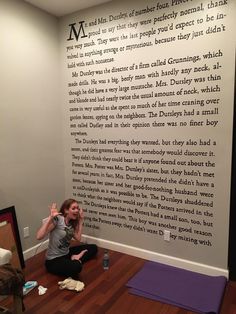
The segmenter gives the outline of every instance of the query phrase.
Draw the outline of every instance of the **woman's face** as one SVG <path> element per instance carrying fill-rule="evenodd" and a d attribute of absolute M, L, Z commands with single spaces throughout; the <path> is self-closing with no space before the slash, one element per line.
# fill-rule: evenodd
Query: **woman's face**
<path fill-rule="evenodd" d="M 79 213 L 79 206 L 77 202 L 73 202 L 69 208 L 69 209 L 65 211 L 66 215 L 66 216 L 68 219 L 69 220 L 74 220 L 78 219 Z"/>

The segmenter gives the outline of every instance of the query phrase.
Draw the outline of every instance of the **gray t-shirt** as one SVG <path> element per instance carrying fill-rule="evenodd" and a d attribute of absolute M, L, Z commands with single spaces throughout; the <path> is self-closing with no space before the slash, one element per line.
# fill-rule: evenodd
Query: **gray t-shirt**
<path fill-rule="evenodd" d="M 66 225 L 65 222 L 64 217 L 60 215 L 57 216 L 52 219 L 55 226 L 55 228 L 50 232 L 49 241 L 49 245 L 46 254 L 46 259 L 49 260 L 62 256 L 66 255 L 70 252 L 69 251 L 70 242 L 74 234 L 74 230 L 72 226 L 73 225 Z"/>

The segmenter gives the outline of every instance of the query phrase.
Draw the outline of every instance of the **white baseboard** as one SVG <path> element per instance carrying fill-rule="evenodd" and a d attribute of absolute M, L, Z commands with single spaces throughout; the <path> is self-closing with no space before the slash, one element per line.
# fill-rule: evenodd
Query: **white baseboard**
<path fill-rule="evenodd" d="M 26 250 L 26 251 L 23 252 L 24 260 L 26 260 L 45 250 L 46 250 L 48 246 L 48 241 L 49 241 L 48 239 L 31 248 Z"/>
<path fill-rule="evenodd" d="M 204 274 L 214 276 L 223 276 L 228 278 L 229 274 L 227 269 L 223 269 L 212 266 L 199 263 L 170 256 L 134 247 L 133 247 L 119 243 L 106 240 L 83 235 L 83 241 L 89 243 L 95 243 L 100 247 L 109 249 L 124 253 L 130 255 L 145 259 L 145 260 L 149 260 L 162 263 L 168 265 Z"/>
<path fill-rule="evenodd" d="M 229 277 L 229 273 L 227 269 L 218 268 L 213 266 L 203 264 L 166 255 L 157 253 L 150 251 L 130 246 L 119 243 L 84 235 L 82 237 L 82 242 L 98 244 L 98 247 L 109 249 L 120 252 L 147 260 L 149 260 L 184 269 L 200 273 L 213 276 L 223 276 L 227 278 Z M 25 260 L 29 258 L 46 249 L 48 245 L 48 240 L 47 240 L 23 252 Z"/>

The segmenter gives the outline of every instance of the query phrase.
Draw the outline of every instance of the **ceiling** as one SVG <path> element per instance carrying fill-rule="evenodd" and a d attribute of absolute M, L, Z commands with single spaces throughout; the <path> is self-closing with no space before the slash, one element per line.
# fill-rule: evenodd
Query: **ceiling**
<path fill-rule="evenodd" d="M 29 3 L 49 13 L 58 17 L 60 17 L 77 11 L 95 6 L 103 3 L 113 1 L 111 0 L 22 0 Z"/>

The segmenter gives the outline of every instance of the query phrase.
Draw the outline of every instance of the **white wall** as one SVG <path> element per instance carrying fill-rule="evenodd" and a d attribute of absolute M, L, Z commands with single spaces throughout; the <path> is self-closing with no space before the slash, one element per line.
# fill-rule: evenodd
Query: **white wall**
<path fill-rule="evenodd" d="M 79 198 L 86 212 L 85 231 L 88 236 L 98 240 L 105 245 L 138 253 L 143 257 L 176 264 L 177 259 L 184 266 L 205 265 L 205 270 L 218 268 L 227 273 L 231 161 L 234 86 L 235 38 L 233 31 L 235 27 L 235 1 L 220 4 L 207 1 L 131 1 L 118 1 L 70 15 L 60 20 L 63 76 L 63 99 L 66 139 L 66 192 Z M 170 231 L 171 237 L 170 242 L 164 241 L 163 231 Z M 146 140 L 153 141 L 147 145 Z"/>
<path fill-rule="evenodd" d="M 1 155 L 0 170 L 1 175 L 0 192 L 1 209 L 15 204 L 23 248 L 25 252 L 36 244 L 35 233 L 43 218 L 48 215 L 48 205 L 53 201 L 60 203 L 65 197 L 66 184 L 66 197 L 73 196 L 79 198 L 86 212 L 85 231 L 87 238 L 102 245 L 147 258 L 205 272 L 220 273 L 227 273 L 227 261 L 231 149 L 234 69 L 234 41 L 233 37 L 235 4 L 232 0 L 222 8 L 206 8 L 207 2 L 184 2 L 182 9 L 204 5 L 202 12 L 183 17 L 183 21 L 197 21 L 201 13 L 204 18 L 204 23 L 191 28 L 191 23 L 186 25 L 185 32 L 204 31 L 215 23 L 222 29 L 216 34 L 206 36 L 183 42 L 178 39 L 175 44 L 156 44 L 153 33 L 141 40 L 146 43 L 152 41 L 156 46 L 143 49 L 137 48 L 116 54 L 114 49 L 141 42 L 136 37 L 129 38 L 130 34 L 140 34 L 150 29 L 150 24 L 139 25 L 140 21 L 150 19 L 154 23 L 154 18 L 169 12 L 164 6 L 148 12 L 132 17 L 132 11 L 155 7 L 157 2 L 150 0 L 144 5 L 142 1 L 117 1 L 71 15 L 61 19 L 61 35 L 59 40 L 57 19 L 21 1 L 6 0 L 0 2 L 0 81 L 0 115 Z M 82 71 L 103 70 L 112 66 L 130 66 L 129 71 L 98 74 L 94 75 L 96 88 L 130 87 L 129 81 L 121 81 L 122 76 L 132 76 L 134 72 L 133 64 L 138 65 L 137 70 L 146 77 L 150 71 L 138 66 L 140 62 L 148 64 L 158 59 L 162 60 L 175 57 L 206 53 L 210 50 L 218 51 L 220 48 L 224 54 L 220 58 L 221 69 L 217 67 L 217 74 L 221 76 L 219 83 L 221 90 L 216 96 L 221 101 L 217 104 L 220 114 L 216 117 L 219 125 L 214 129 L 206 125 L 206 117 L 199 118 L 194 111 L 194 122 L 204 121 L 204 128 L 199 129 L 191 127 L 189 117 L 184 117 L 187 126 L 185 129 L 166 127 L 153 129 L 149 128 L 136 130 L 132 127 L 121 128 L 122 123 L 141 121 L 131 121 L 123 116 L 129 113 L 130 106 L 145 103 L 139 99 L 131 102 L 125 99 L 117 103 L 125 106 L 121 114 L 117 119 L 111 118 L 112 125 L 105 130 L 80 126 L 76 130 L 69 119 L 76 114 L 82 118 L 82 113 L 72 113 L 67 109 L 76 107 L 71 100 L 87 97 L 91 99 L 90 108 L 96 105 L 97 110 L 87 118 L 89 123 L 101 114 L 102 123 L 106 122 L 102 105 L 107 105 L 108 114 L 118 114 L 118 109 L 112 109 L 112 101 L 103 101 L 103 96 L 113 96 L 115 92 L 109 91 L 88 93 L 92 85 L 90 73 L 73 77 L 74 70 L 80 74 L 81 68 L 68 68 L 77 57 L 68 58 L 71 53 L 90 52 L 90 56 L 83 59 L 91 63 L 82 67 Z M 207 153 L 207 159 L 196 158 L 196 161 L 213 162 L 218 166 L 211 169 L 214 173 L 214 179 L 206 179 L 204 183 L 213 183 L 208 190 L 214 195 L 213 199 L 214 207 L 209 209 L 215 214 L 209 218 L 203 215 L 204 208 L 194 207 L 194 214 L 185 217 L 190 223 L 192 218 L 203 224 L 203 218 L 212 225 L 203 227 L 204 231 L 212 231 L 211 244 L 199 245 L 203 237 L 195 234 L 198 246 L 188 242 L 187 237 L 192 235 L 189 231 L 185 232 L 185 240 L 172 240 L 168 243 L 163 240 L 163 227 L 152 228 L 157 234 L 147 233 L 144 221 L 151 212 L 159 213 L 159 217 L 148 219 L 158 224 L 165 209 L 156 211 L 149 205 L 156 202 L 146 191 L 142 197 L 142 190 L 134 191 L 134 179 L 114 179 L 115 174 L 121 174 L 125 178 L 133 173 L 125 167 L 143 166 L 143 180 L 149 176 L 155 178 L 146 169 L 161 169 L 142 164 L 139 153 L 130 153 L 123 141 L 157 139 L 161 142 L 162 137 L 165 141 L 183 140 L 186 149 L 188 139 L 211 141 L 210 148 L 206 143 L 204 148 Z M 117 213 L 115 208 L 108 210 L 108 205 L 112 205 L 104 198 L 111 196 L 111 186 L 106 191 L 88 191 L 92 184 L 84 183 L 87 193 L 81 193 L 81 183 L 72 183 L 75 178 L 83 179 L 96 173 L 101 183 L 120 183 L 113 191 L 135 192 L 133 197 L 120 196 L 125 213 Z M 116 154 L 122 162 L 97 162 L 98 165 L 105 166 L 105 170 L 90 170 L 96 166 L 91 160 L 100 155 L 93 151 L 87 152 L 86 148 L 115 148 L 111 145 L 104 144 L 106 139 L 117 140 L 116 148 L 122 151 Z M 85 20 L 86 33 L 90 32 L 90 38 L 68 41 L 69 33 L 69 24 Z M 73 161 L 77 163 L 81 153 L 71 153 L 71 147 L 84 149 L 82 155 L 91 159 L 83 169 L 88 174 L 81 176 L 76 176 L 81 166 L 72 166 Z M 163 25 L 161 36 L 178 35 L 180 30 L 171 31 L 171 23 L 176 26 L 177 20 L 171 19 L 154 25 L 156 30 Z M 68 82 L 82 83 L 80 87 L 69 88 L 88 95 L 68 96 Z M 114 59 L 95 66 L 90 61 L 100 60 L 98 50 L 112 48 L 101 57 Z M 30 226 L 30 238 L 22 238 L 22 228 Z M 202 228 L 178 221 L 177 225 L 198 230 Z M 161 174 L 169 180 L 173 177 L 170 172 L 172 167 L 165 166 L 168 175 Z M 161 149 L 175 151 L 180 148 L 168 144 L 168 148 L 161 146 Z M 153 117 L 148 116 L 145 108 L 139 112 L 147 116 L 146 121 L 153 122 Z M 182 65 L 169 65 L 168 69 L 182 70 Z M 180 12 L 182 6 L 174 6 L 169 13 Z M 218 13 L 225 14 L 222 21 L 215 22 Z M 182 85 L 186 89 L 185 82 L 172 88 L 176 93 Z M 215 58 L 207 64 L 211 68 L 218 62 Z M 90 204 L 95 196 L 100 207 Z M 166 188 L 180 188 L 176 182 Z M 127 206 L 122 200 L 130 200 L 135 202 Z M 200 91 L 204 84 L 200 82 L 195 86 Z M 207 21 L 207 14 L 215 17 L 213 21 Z M 58 81 L 62 67 L 62 86 Z M 107 85 L 97 84 L 100 77 Z M 108 158 L 110 153 L 104 152 L 100 156 Z M 174 205 L 168 199 L 162 205 Z M 155 89 L 169 91 L 169 86 Z M 65 151 L 62 142 L 62 132 L 64 132 Z M 197 209 L 202 212 L 202 216 L 196 217 Z M 157 80 L 153 76 L 149 81 L 155 84 Z M 116 95 L 121 96 L 127 93 L 121 90 Z M 141 208 L 141 203 L 147 201 L 146 208 Z M 160 74 L 163 67 L 153 69 Z M 195 192 L 196 178 L 192 177 L 193 184 Z M 145 82 L 136 80 L 133 84 L 137 85 Z M 134 160 L 129 164 L 123 157 Z M 59 64 L 59 52 L 63 53 L 61 61 Z M 167 123 L 169 119 L 163 118 L 159 121 Z M 171 231 L 172 235 L 178 237 L 179 233 Z M 203 150 L 198 145 L 193 151 Z M 205 189 L 197 188 L 198 195 Z M 91 44 L 82 49 L 84 42 Z M 77 135 L 69 135 L 73 131 L 78 131 Z M 183 167 L 173 167 L 180 172 Z M 187 66 L 194 69 L 189 60 Z M 180 96 L 171 100 L 183 100 Z M 167 217 L 166 222 L 175 223 Z M 112 78 L 119 79 L 116 85 Z M 135 93 L 140 95 L 144 92 L 140 90 Z M 60 102 L 64 110 L 61 115 Z M 143 145 L 143 149 L 149 149 L 148 145 Z M 109 15 L 118 17 L 110 20 Z M 158 1 L 163 4 L 172 1 Z M 207 97 L 201 95 L 205 101 L 211 96 Z M 185 99 L 194 100 L 191 95 Z M 85 79 L 90 83 L 84 86 Z M 150 188 L 159 185 L 149 184 Z M 72 46 L 73 51 L 65 49 Z M 201 77 L 207 78 L 204 72 Z M 85 108 L 82 104 L 77 108 Z M 66 154 L 65 166 L 63 159 Z M 138 22 L 138 28 L 133 27 Z M 211 196 L 206 199 L 211 202 Z M 212 144 L 216 139 L 217 145 Z M 182 115 L 185 108 L 181 108 Z M 137 144 L 132 147 L 138 149 Z M 110 213 L 114 216 L 106 217 Z"/>
<path fill-rule="evenodd" d="M 64 198 L 64 173 L 62 139 L 62 118 L 59 102 L 58 31 L 58 20 L 51 16 L 22 1 L 6 0 L 8 1 L 0 1 L 0 83 L 0 136 L 1 140 L 0 149 L 0 209 L 15 205 L 16 212 L 23 250 L 28 249 L 36 244 L 35 233 L 40 224 L 42 219 L 48 215 L 48 206 L 52 201 L 61 202 Z M 22 231 L 28 225 L 30 229 L 30 237 L 24 240 Z"/>

